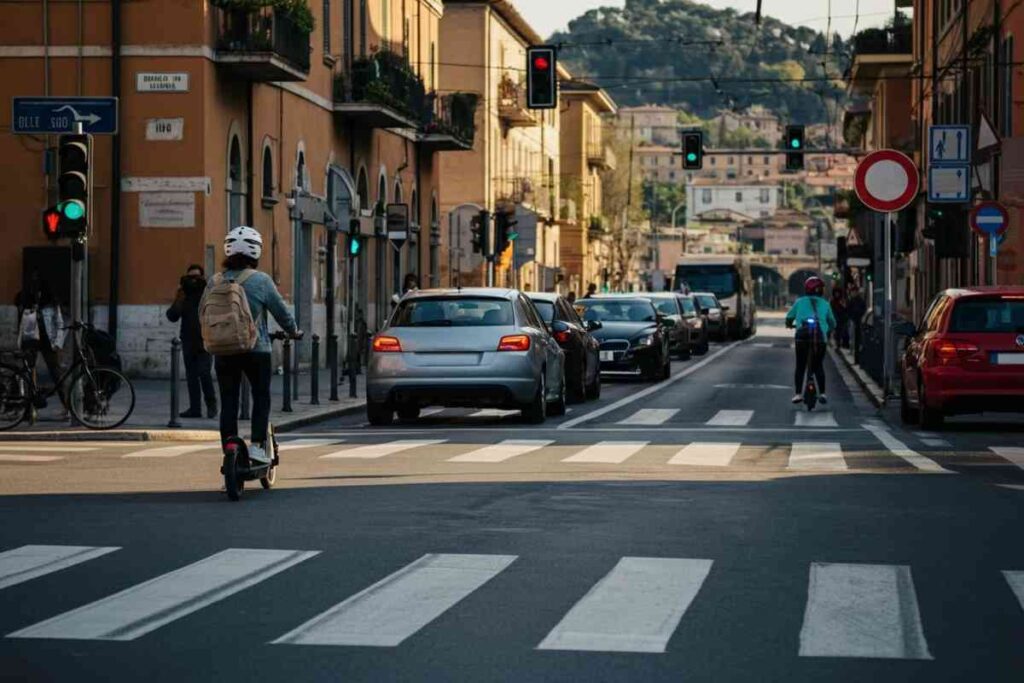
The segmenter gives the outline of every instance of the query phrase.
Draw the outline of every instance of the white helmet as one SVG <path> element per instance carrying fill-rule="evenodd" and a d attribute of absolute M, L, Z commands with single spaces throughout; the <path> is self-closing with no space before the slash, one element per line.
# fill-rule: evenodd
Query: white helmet
<path fill-rule="evenodd" d="M 225 256 L 229 257 L 239 253 L 256 260 L 261 257 L 263 243 L 261 234 L 253 228 L 248 226 L 238 226 L 229 232 L 225 238 L 224 245 Z"/>

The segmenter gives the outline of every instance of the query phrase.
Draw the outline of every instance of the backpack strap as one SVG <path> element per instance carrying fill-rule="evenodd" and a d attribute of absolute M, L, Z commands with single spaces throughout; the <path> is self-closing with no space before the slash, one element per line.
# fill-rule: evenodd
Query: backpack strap
<path fill-rule="evenodd" d="M 257 273 L 257 271 L 253 269 L 245 269 L 239 277 L 234 281 L 240 285 L 244 284 L 247 280 Z"/>

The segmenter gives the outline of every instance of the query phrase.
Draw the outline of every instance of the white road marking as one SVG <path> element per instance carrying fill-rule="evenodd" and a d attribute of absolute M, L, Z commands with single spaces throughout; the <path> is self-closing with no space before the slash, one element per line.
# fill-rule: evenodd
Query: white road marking
<path fill-rule="evenodd" d="M 841 447 L 839 443 L 793 443 L 787 467 L 790 470 L 824 470 L 841 471 L 849 469 L 843 457 Z"/>
<path fill-rule="evenodd" d="M 173 458 L 203 450 L 216 449 L 221 447 L 217 444 L 198 444 L 171 446 L 160 447 L 144 450 L 135 451 L 121 456 L 123 458 Z"/>
<path fill-rule="evenodd" d="M 12 633 L 8 637 L 131 641 L 184 616 L 245 589 L 318 554 L 319 551 L 228 549 L 204 559 L 97 601 Z"/>
<path fill-rule="evenodd" d="M 1016 596 L 1023 610 L 1024 608 L 1024 571 L 1003 571 L 1003 574 L 1010 587 Z"/>
<path fill-rule="evenodd" d="M 720 466 L 728 466 L 742 445 L 738 443 L 716 443 L 710 442 L 704 443 L 696 442 L 688 445 L 682 449 L 668 461 L 669 465 Z"/>
<path fill-rule="evenodd" d="M 779 390 L 789 390 L 789 385 L 763 384 L 727 384 L 718 384 L 714 385 L 714 388 L 730 389 L 749 389 L 760 390 L 764 389 Z"/>
<path fill-rule="evenodd" d="M 990 447 L 990 450 L 997 455 L 1011 462 L 1020 468 L 1024 469 L 1024 448 L 1016 447 Z"/>
<path fill-rule="evenodd" d="M 280 444 L 279 451 L 282 452 L 323 446 L 336 445 L 344 442 L 344 439 L 320 439 L 310 438 L 308 439 L 298 439 L 282 442 Z"/>
<path fill-rule="evenodd" d="M 709 426 L 746 426 L 753 417 L 754 411 L 750 410 L 720 410 L 711 418 L 705 424 Z"/>
<path fill-rule="evenodd" d="M 52 462 L 66 459 L 62 456 L 27 455 L 14 455 L 0 454 L 0 462 Z"/>
<path fill-rule="evenodd" d="M 364 445 L 333 452 L 319 457 L 321 459 L 376 459 L 404 451 L 426 446 L 430 446 L 444 443 L 448 440 L 438 440 L 400 440 L 377 444 Z"/>
<path fill-rule="evenodd" d="M 580 424 L 597 418 L 643 399 L 656 392 L 662 390 L 687 377 L 710 363 L 724 354 L 746 342 L 738 342 L 726 345 L 717 351 L 709 354 L 698 362 L 688 366 L 686 369 L 664 381 L 660 382 L 640 391 L 633 393 L 608 405 L 583 414 L 560 424 L 557 428 L 561 430 L 571 429 Z"/>
<path fill-rule="evenodd" d="M 578 463 L 595 463 L 620 464 L 647 446 L 649 442 L 603 441 L 588 447 L 572 456 L 565 458 L 561 462 Z"/>
<path fill-rule="evenodd" d="M 15 585 L 93 559 L 120 549 L 115 547 L 65 546 L 61 545 L 27 545 L 0 553 L 0 589 Z"/>
<path fill-rule="evenodd" d="M 667 644 L 686 611 L 698 593 L 712 566 L 712 560 L 663 558 L 623 557 L 611 571 L 589 590 L 538 645 L 538 649 L 557 650 L 656 653 L 665 652 Z"/>
<path fill-rule="evenodd" d="M 515 415 L 519 415 L 520 411 L 513 410 L 493 409 L 483 409 L 470 414 L 469 417 L 474 418 L 485 418 L 483 417 L 498 418 Z"/>
<path fill-rule="evenodd" d="M 641 409 L 617 423 L 625 425 L 659 425 L 666 422 L 680 411 L 677 409 Z"/>
<path fill-rule="evenodd" d="M 420 413 L 420 417 L 428 417 L 437 415 L 444 412 L 446 408 L 440 407 L 432 407 L 428 408 L 422 409 Z"/>
<path fill-rule="evenodd" d="M 774 347 L 774 343 L 766 343 L 760 342 L 762 343 L 757 343 L 753 344 L 754 347 L 761 348 L 772 348 Z"/>
<path fill-rule="evenodd" d="M 833 412 L 819 412 L 799 411 L 795 413 L 795 426 L 800 427 L 839 427 Z"/>
<path fill-rule="evenodd" d="M 922 438 L 921 440 L 923 444 L 930 447 L 939 448 L 948 448 L 952 445 L 947 441 L 943 439 Z"/>
<path fill-rule="evenodd" d="M 875 435 L 878 440 L 894 455 L 903 459 L 919 470 L 931 472 L 952 473 L 936 462 L 912 450 L 896 438 L 885 428 L 877 424 L 865 423 L 863 428 Z"/>
<path fill-rule="evenodd" d="M 0 451 L 16 453 L 23 452 L 56 452 L 60 453 L 83 452 L 89 452 L 99 450 L 98 446 L 76 446 L 54 445 L 20 445 L 16 443 L 5 443 L 0 445 Z"/>
<path fill-rule="evenodd" d="M 803 657 L 846 657 L 908 659 L 932 659 L 923 632 L 910 567 L 900 565 L 842 564 L 812 563 L 810 570 L 808 597 L 800 639 L 799 655 Z"/>
<path fill-rule="evenodd" d="M 552 440 L 516 440 L 505 440 L 497 444 L 487 446 L 450 458 L 448 462 L 464 462 L 493 463 L 502 462 L 523 454 L 538 450 L 552 444 Z"/>
<path fill-rule="evenodd" d="M 394 647 L 414 634 L 479 588 L 510 565 L 517 556 L 454 554 L 429 554 L 324 612 L 274 641 L 279 644 Z"/>

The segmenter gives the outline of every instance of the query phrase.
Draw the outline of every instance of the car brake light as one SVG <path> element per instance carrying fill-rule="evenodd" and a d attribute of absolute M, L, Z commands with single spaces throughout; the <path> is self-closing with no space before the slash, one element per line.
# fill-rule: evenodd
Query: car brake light
<path fill-rule="evenodd" d="M 374 352 L 379 353 L 387 353 L 400 352 L 402 351 L 400 342 L 397 338 L 389 336 L 378 336 L 374 338 L 372 346 Z"/>
<path fill-rule="evenodd" d="M 952 365 L 967 359 L 972 355 L 978 352 L 979 348 L 973 344 L 965 342 L 950 340 L 939 340 L 933 347 L 932 359 L 934 364 L 943 365 Z"/>
<path fill-rule="evenodd" d="M 507 351 L 526 351 L 530 349 L 530 338 L 526 335 L 512 335 L 502 337 L 497 348 L 498 352 Z"/>
<path fill-rule="evenodd" d="M 560 343 L 567 343 L 571 340 L 571 335 L 569 331 L 565 330 L 554 333 L 554 338 Z"/>

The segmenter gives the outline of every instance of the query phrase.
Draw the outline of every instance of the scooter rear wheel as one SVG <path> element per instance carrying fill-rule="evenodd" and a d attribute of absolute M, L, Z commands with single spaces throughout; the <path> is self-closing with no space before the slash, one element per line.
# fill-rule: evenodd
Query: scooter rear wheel
<path fill-rule="evenodd" d="M 224 477 L 225 490 L 230 500 L 235 501 L 240 500 L 244 487 L 245 480 L 241 471 L 244 467 L 245 456 L 243 450 L 238 444 L 229 442 L 225 449 L 224 460 L 222 470 Z"/>

